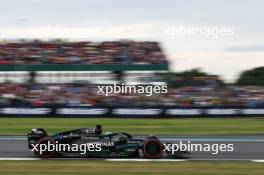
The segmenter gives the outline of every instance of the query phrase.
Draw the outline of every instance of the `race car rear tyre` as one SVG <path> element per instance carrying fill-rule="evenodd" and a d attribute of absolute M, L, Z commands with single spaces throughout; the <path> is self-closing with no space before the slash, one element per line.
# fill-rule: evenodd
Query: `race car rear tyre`
<path fill-rule="evenodd" d="M 56 145 L 54 139 L 50 137 L 44 137 L 40 139 L 37 143 L 38 147 L 37 147 L 38 149 L 39 150 L 34 153 L 40 158 L 47 159 L 45 158 L 50 158 L 54 157 L 56 150 L 55 151 Z M 45 147 L 45 151 L 44 149 Z"/>
<path fill-rule="evenodd" d="M 145 158 L 152 159 L 157 159 L 161 158 L 163 151 L 164 146 L 163 145 L 158 139 L 152 138 L 153 139 L 149 139 L 144 142 L 143 150 L 143 154 Z"/>

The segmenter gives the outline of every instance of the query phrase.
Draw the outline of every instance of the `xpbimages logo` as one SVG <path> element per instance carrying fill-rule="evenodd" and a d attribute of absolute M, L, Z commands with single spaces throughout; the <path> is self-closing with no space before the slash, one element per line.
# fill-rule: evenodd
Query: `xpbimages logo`
<path fill-rule="evenodd" d="M 183 142 L 185 141 L 181 141 L 178 143 L 168 144 L 164 144 L 164 152 L 169 152 L 173 155 L 177 152 L 186 152 L 184 151 L 191 152 L 206 152 L 210 153 L 214 155 L 218 154 L 221 152 L 230 152 L 234 151 L 234 144 L 218 144 L 200 143 L 192 143 L 189 141 Z"/>
<path fill-rule="evenodd" d="M 166 94 L 168 91 L 168 89 L 166 85 L 161 85 L 163 86 L 157 85 L 126 85 L 123 83 L 119 84 L 115 84 L 115 83 L 112 85 L 107 85 L 97 86 L 98 89 L 97 94 L 102 94 L 106 96 L 108 96 L 113 93 L 114 94 L 120 94 L 118 93 L 127 94 L 142 94 L 146 96 L 151 96 L 154 94 Z"/>
<path fill-rule="evenodd" d="M 102 143 L 92 143 L 74 144 L 66 144 L 58 143 L 58 141 L 57 141 L 54 143 L 50 141 L 46 141 L 48 142 L 44 144 L 31 144 L 32 147 L 31 151 L 33 152 L 37 152 L 41 155 L 46 152 L 54 152 L 52 151 L 59 152 L 78 152 L 81 154 L 85 154 L 88 152 L 99 151 L 97 152 L 102 151 Z"/>

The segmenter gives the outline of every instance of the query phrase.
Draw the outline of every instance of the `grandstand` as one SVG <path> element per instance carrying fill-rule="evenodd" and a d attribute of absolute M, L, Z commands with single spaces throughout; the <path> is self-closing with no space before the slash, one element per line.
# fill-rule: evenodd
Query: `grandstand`
<path fill-rule="evenodd" d="M 50 41 L 30 40 L 24 41 L 7 41 L 0 43 L 0 72 L 3 80 L 0 87 L 0 106 L 3 112 L 12 108 L 38 108 L 51 109 L 56 111 L 58 107 L 69 108 L 87 108 L 87 109 L 104 107 L 103 110 L 112 111 L 115 108 L 125 107 L 126 108 L 150 108 L 154 107 L 162 112 L 155 113 L 159 116 L 164 115 L 163 109 L 171 109 L 175 108 L 181 110 L 172 113 L 177 115 L 186 114 L 204 114 L 198 111 L 209 108 L 223 108 L 230 112 L 230 108 L 239 114 L 242 112 L 235 108 L 264 108 L 264 93 L 263 88 L 259 87 L 244 86 L 244 87 L 224 84 L 217 75 L 208 75 L 202 74 L 197 77 L 190 74 L 201 74 L 195 70 L 187 73 L 185 77 L 183 74 L 168 75 L 169 69 L 169 63 L 158 42 L 119 41 L 103 42 L 94 42 L 88 41 L 78 42 L 74 42 L 58 40 Z M 143 94 L 116 93 L 111 93 L 107 96 L 97 93 L 98 90 L 97 85 L 104 85 L 114 83 L 120 83 L 122 82 L 145 86 L 164 85 L 168 86 L 168 93 L 164 94 L 154 94 L 150 96 Z M 43 77 L 56 78 L 55 81 L 42 81 Z M 19 82 L 13 81 L 9 76 L 24 80 Z M 111 112 L 104 113 L 111 116 Z M 78 77 L 73 80 L 69 77 Z M 260 112 L 258 111 L 253 111 L 254 114 Z M 87 110 L 84 114 L 90 114 Z M 194 113 L 192 110 L 199 110 Z M 264 111 L 260 111 L 262 115 Z"/>
<path fill-rule="evenodd" d="M 80 42 L 74 42 L 58 40 L 50 41 L 45 41 L 35 40 L 31 41 L 27 40 L 23 41 L 5 41 L 0 43 L 0 71 L 129 71 L 127 70 L 133 71 L 138 70 L 142 71 L 153 70 L 168 70 L 168 62 L 158 42 L 145 42 L 127 41 L 95 42 L 88 41 Z"/>
<path fill-rule="evenodd" d="M 231 86 L 222 88 L 218 86 L 194 86 L 174 87 L 170 87 L 167 94 L 154 94 L 151 96 L 147 96 L 140 94 L 118 94 L 112 93 L 108 96 L 97 94 L 98 89 L 96 84 L 84 84 L 80 83 L 62 84 L 22 84 L 6 83 L 0 85 L 0 106 L 17 106 L 30 107 L 61 106 L 175 106 L 184 108 L 185 107 L 221 107 L 225 106 L 248 107 L 264 107 L 264 90 L 260 87 L 247 87 Z"/>

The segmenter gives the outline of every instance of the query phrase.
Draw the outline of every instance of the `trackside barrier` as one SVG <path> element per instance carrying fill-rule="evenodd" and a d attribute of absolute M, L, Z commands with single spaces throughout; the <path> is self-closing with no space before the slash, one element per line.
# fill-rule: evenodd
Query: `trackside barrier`
<path fill-rule="evenodd" d="M 70 106 L 72 107 L 64 106 L 40 107 L 10 107 L 6 106 L 4 107 L 0 107 L 0 117 L 63 117 L 116 117 L 131 118 L 129 117 L 148 118 L 146 117 L 156 118 L 160 117 L 162 118 L 166 117 L 170 118 L 177 117 L 241 117 L 260 116 L 264 116 L 264 108 L 257 107 L 259 108 L 233 107 L 232 106 L 226 107 L 192 107 L 184 108 L 176 106 L 165 107 L 163 106 L 155 106 L 149 107 L 147 106 L 143 107 L 133 106 L 125 107 L 117 106 L 113 107 L 97 106 L 91 106 L 87 107 L 81 106 Z"/>

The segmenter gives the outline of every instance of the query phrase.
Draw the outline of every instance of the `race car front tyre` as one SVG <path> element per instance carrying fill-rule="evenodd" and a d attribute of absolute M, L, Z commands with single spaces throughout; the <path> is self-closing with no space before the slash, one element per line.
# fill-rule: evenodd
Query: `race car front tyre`
<path fill-rule="evenodd" d="M 161 158 L 162 154 L 163 154 L 163 150 L 164 146 L 163 145 L 158 139 L 155 139 L 151 138 L 153 139 L 148 139 L 144 142 L 143 151 L 144 158 L 153 159 L 157 159 Z"/>
<path fill-rule="evenodd" d="M 36 152 L 34 153 L 40 158 L 44 158 L 42 159 L 50 158 L 54 157 L 56 151 L 55 150 L 56 147 L 54 139 L 50 137 L 44 137 L 40 139 L 37 143 L 37 148 L 38 148 Z"/>

